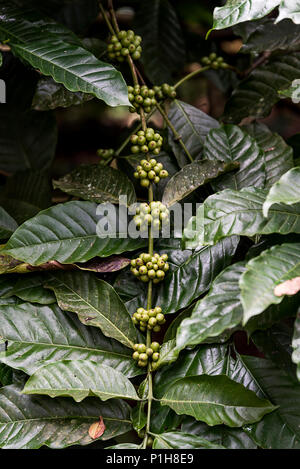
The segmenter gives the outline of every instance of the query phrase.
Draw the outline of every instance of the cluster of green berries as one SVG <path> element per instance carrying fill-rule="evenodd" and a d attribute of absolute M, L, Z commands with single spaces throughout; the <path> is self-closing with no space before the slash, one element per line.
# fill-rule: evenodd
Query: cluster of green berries
<path fill-rule="evenodd" d="M 164 85 L 158 86 L 154 86 L 153 89 L 158 100 L 159 99 L 160 100 L 169 98 L 174 99 L 176 98 L 176 91 L 174 87 L 166 83 L 162 84 Z"/>
<path fill-rule="evenodd" d="M 130 30 L 127 31 L 123 30 L 116 35 L 112 35 L 109 41 L 107 49 L 108 51 L 108 57 L 111 59 L 115 59 L 122 62 L 130 55 L 134 61 L 140 59 L 142 50 L 141 44 L 142 40 L 141 36 L 135 35 L 134 31 Z"/>
<path fill-rule="evenodd" d="M 161 326 L 166 322 L 164 315 L 160 307 L 156 307 L 150 310 L 146 310 L 140 306 L 133 315 L 132 320 L 135 325 L 138 326 L 141 331 L 144 332 L 148 329 L 149 330 L 153 330 L 153 332 L 158 332 L 161 330 Z"/>
<path fill-rule="evenodd" d="M 133 106 L 129 109 L 131 113 L 132 112 L 137 112 L 141 107 L 146 113 L 150 113 L 153 107 L 156 105 L 155 92 L 153 89 L 149 89 L 146 85 L 136 85 L 133 87 L 128 85 L 128 92 L 129 100 Z"/>
<path fill-rule="evenodd" d="M 145 131 L 141 130 L 131 136 L 131 144 L 132 142 L 131 152 L 134 154 L 142 152 L 142 153 L 146 153 L 150 152 L 157 156 L 160 153 L 163 140 L 162 136 L 157 132 L 154 131 L 154 129 L 149 127 Z"/>
<path fill-rule="evenodd" d="M 169 222 L 169 211 L 166 206 L 159 201 L 154 201 L 149 204 L 145 203 L 140 204 L 136 209 L 136 216 L 135 214 L 134 219 L 136 226 L 142 230 L 147 228 L 151 226 L 155 229 L 159 230 L 161 228 L 162 222 L 166 224 Z"/>
<path fill-rule="evenodd" d="M 98 149 L 97 152 L 98 156 L 106 160 L 107 160 L 113 157 L 115 152 L 114 153 L 114 149 Z"/>
<path fill-rule="evenodd" d="M 202 57 L 201 62 L 202 64 L 206 66 L 210 66 L 211 68 L 216 69 L 216 70 L 220 68 L 225 69 L 229 67 L 229 65 L 224 61 L 223 57 L 218 57 L 216 53 L 212 53 L 207 57 Z"/>
<path fill-rule="evenodd" d="M 140 165 L 138 165 L 134 173 L 134 177 L 140 180 L 141 186 L 146 188 L 149 187 L 150 183 L 154 183 L 156 184 L 160 182 L 160 179 L 167 178 L 169 175 L 168 171 L 165 170 L 162 163 L 157 162 L 157 160 L 152 157 L 149 161 L 145 159 L 141 160 Z"/>
<path fill-rule="evenodd" d="M 148 253 L 142 253 L 138 258 L 131 261 L 131 271 L 137 278 L 143 282 L 149 282 L 151 279 L 155 284 L 161 282 L 164 278 L 166 273 L 169 269 L 169 265 L 166 261 L 169 259 L 167 254 L 160 255 L 156 253 L 152 256 Z"/>
<path fill-rule="evenodd" d="M 146 367 L 148 365 L 148 361 L 151 356 L 151 362 L 157 362 L 159 359 L 160 353 L 159 355 L 160 345 L 158 342 L 152 342 L 150 346 L 150 347 L 147 348 L 145 344 L 135 344 L 134 347 L 134 352 L 132 356 L 134 360 L 138 361 L 138 366 L 142 367 Z"/>

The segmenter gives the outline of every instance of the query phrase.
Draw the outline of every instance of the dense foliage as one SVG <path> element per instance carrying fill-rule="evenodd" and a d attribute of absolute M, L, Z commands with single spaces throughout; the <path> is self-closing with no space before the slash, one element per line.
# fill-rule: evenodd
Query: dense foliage
<path fill-rule="evenodd" d="M 92 443 L 100 448 L 171 449 L 181 448 L 238 449 L 300 449 L 300 189 L 299 134 L 288 141 L 261 122 L 284 99 L 296 106 L 300 98 L 300 1 L 283 0 L 230 0 L 212 10 L 210 2 L 158 0 L 127 1 L 53 0 L 44 3 L 33 0 L 0 0 L 0 30 L 1 78 L 6 82 L 6 104 L 0 104 L 0 171 L 3 176 L 0 200 L 0 448 L 13 449 L 61 448 Z M 83 104 L 93 99 L 102 101 L 102 108 L 124 106 L 136 117 L 121 135 L 115 135 L 116 147 L 98 149 L 98 163 L 81 165 L 49 184 L 57 140 L 55 110 Z M 202 75 L 227 98 L 223 115 L 218 120 L 182 99 L 184 87 Z M 243 38 L 239 53 L 223 53 L 217 34 L 227 27 L 232 39 Z M 192 20 L 202 25 L 201 34 L 186 25 Z M 175 211 L 182 211 L 181 224 L 175 225 Z M 128 226 L 134 227 L 136 236 L 127 235 Z M 122 11 L 129 14 L 129 21 L 122 19 Z M 157 112 L 162 122 L 151 120 Z"/>

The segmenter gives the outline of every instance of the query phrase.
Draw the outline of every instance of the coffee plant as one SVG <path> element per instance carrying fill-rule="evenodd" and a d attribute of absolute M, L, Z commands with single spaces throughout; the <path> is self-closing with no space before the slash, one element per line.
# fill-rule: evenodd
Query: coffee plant
<path fill-rule="evenodd" d="M 0 108 L 0 168 L 1 172 L 0 221 L 0 448 L 11 449 L 63 448 L 87 444 L 102 449 L 300 449 L 300 162 L 299 157 L 300 139 L 295 122 L 286 133 L 284 111 L 276 130 L 289 135 L 284 139 L 265 118 L 288 108 L 299 114 L 300 88 L 300 2 L 295 0 L 230 0 L 226 2 L 153 0 L 132 1 L 60 0 L 0 0 L 0 43 L 2 92 Z M 99 134 L 91 164 L 64 166 L 64 174 L 58 174 L 54 159 L 57 141 L 57 108 L 85 109 L 92 100 L 106 117 L 117 108 L 126 114 L 127 124 L 121 131 L 110 130 L 110 116 L 106 128 L 112 139 Z M 222 108 L 218 119 L 194 106 L 202 86 L 215 92 Z M 82 129 L 82 141 L 89 140 Z"/>

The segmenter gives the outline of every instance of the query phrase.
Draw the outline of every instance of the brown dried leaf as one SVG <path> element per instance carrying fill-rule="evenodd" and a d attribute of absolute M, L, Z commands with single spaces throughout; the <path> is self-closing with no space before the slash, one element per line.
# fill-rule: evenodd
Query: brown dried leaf
<path fill-rule="evenodd" d="M 96 422 L 91 425 L 89 429 L 89 436 L 94 440 L 102 436 L 105 431 L 106 427 L 103 420 L 103 419 L 101 415 L 99 421 Z"/>
<path fill-rule="evenodd" d="M 293 295 L 297 294 L 300 290 L 300 277 L 296 277 L 294 278 L 286 281 L 280 284 L 275 287 L 274 292 L 275 296 L 279 297 L 285 295 Z"/>
<path fill-rule="evenodd" d="M 126 267 L 130 264 L 130 259 L 118 256 L 112 256 L 105 259 L 101 258 L 95 258 L 88 261 L 84 263 L 78 263 L 74 265 L 81 270 L 85 270 L 92 271 L 100 273 L 104 273 L 115 272 L 120 270 Z"/>

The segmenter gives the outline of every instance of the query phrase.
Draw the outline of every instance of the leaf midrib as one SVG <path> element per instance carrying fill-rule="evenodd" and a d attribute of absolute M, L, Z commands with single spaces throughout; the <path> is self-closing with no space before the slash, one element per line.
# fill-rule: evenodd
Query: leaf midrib
<path fill-rule="evenodd" d="M 60 280 L 60 284 L 64 286 L 67 290 L 68 289 L 80 299 L 89 307 L 90 307 L 101 317 L 112 326 L 112 328 L 119 332 L 119 335 L 125 339 L 127 344 L 131 344 L 129 348 L 133 348 L 133 342 L 125 336 L 125 335 L 121 330 L 117 328 L 115 324 L 112 322 L 91 304 L 81 296 L 71 287 L 67 284 Z M 80 315 L 81 316 L 83 315 L 74 311 L 75 313 Z M 54 290 L 55 293 L 55 289 L 52 287 Z"/>

